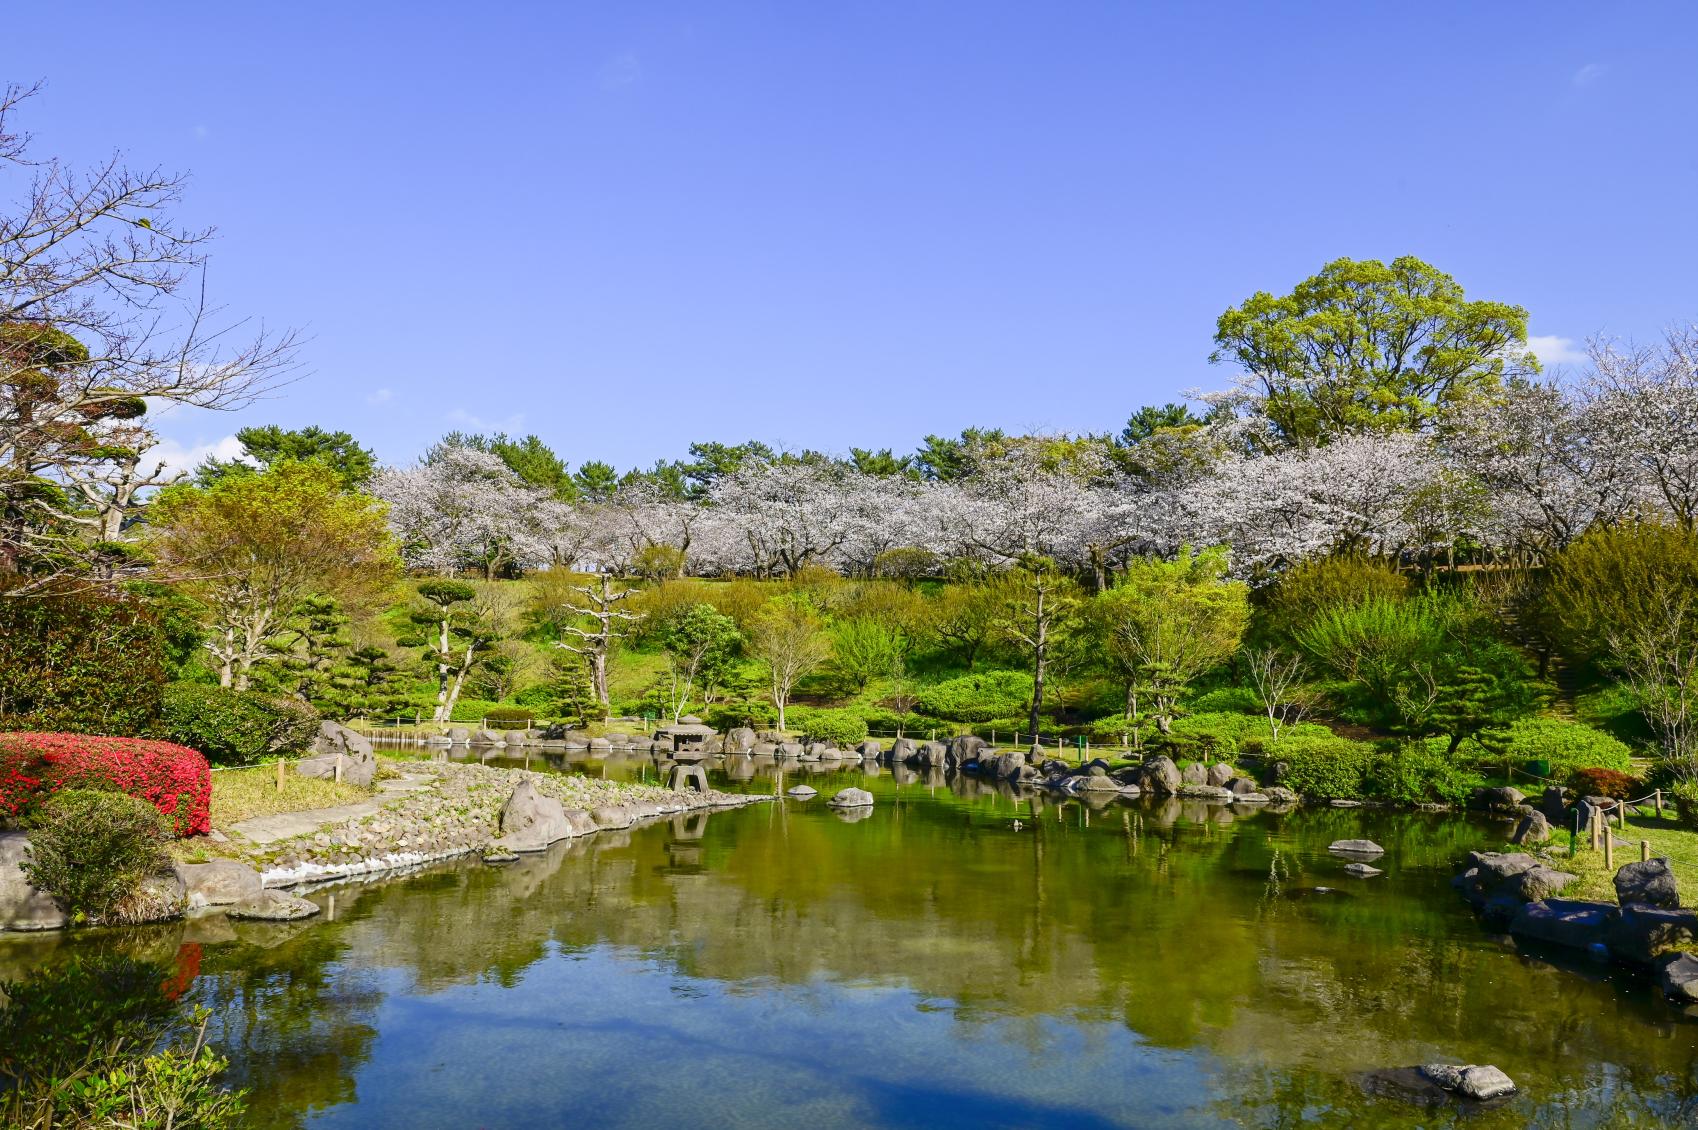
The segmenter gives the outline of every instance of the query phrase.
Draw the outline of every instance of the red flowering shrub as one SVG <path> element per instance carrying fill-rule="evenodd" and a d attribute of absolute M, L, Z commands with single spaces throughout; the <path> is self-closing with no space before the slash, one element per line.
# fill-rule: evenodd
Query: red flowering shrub
<path fill-rule="evenodd" d="M 14 816 L 39 799 L 65 788 L 115 789 L 153 804 L 172 824 L 178 836 L 203 834 L 210 830 L 211 773 L 206 759 L 195 750 L 168 742 L 119 737 L 99 737 L 78 733 L 0 733 L 0 813 Z"/>
<path fill-rule="evenodd" d="M 1574 771 L 1570 779 L 1570 786 L 1579 796 L 1602 796 L 1620 799 L 1629 799 L 1644 791 L 1643 783 L 1627 773 L 1607 768 L 1582 768 Z"/>

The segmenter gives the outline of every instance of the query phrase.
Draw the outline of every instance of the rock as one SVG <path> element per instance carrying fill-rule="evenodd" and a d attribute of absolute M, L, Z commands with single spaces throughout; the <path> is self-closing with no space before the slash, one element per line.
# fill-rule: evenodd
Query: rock
<path fill-rule="evenodd" d="M 514 852 L 497 848 L 493 848 L 483 853 L 482 857 L 483 863 L 495 865 L 516 862 L 520 856 Z"/>
<path fill-rule="evenodd" d="M 998 779 L 1005 780 L 1018 778 L 1026 767 L 1026 754 L 1017 751 L 1012 751 L 991 759 L 987 762 L 981 761 L 981 768 L 989 767 L 989 771 Z"/>
<path fill-rule="evenodd" d="M 446 735 L 452 743 L 461 744 L 469 743 L 471 736 L 471 732 L 468 728 L 462 727 L 451 727 L 446 731 Z"/>
<path fill-rule="evenodd" d="M 1497 1067 L 1490 1065 L 1453 1065 L 1432 1064 L 1422 1066 L 1419 1070 L 1422 1075 L 1444 1090 L 1456 1093 L 1473 1100 L 1483 1102 L 1511 1094 L 1516 1090 L 1513 1081 Z"/>
<path fill-rule="evenodd" d="M 474 742 L 478 744 L 497 745 L 505 746 L 508 742 L 509 734 L 505 731 L 496 731 L 485 728 L 478 730 L 474 736 Z"/>
<path fill-rule="evenodd" d="M 1674 875 L 1666 858 L 1655 858 L 1648 861 L 1628 863 L 1619 869 L 1613 880 L 1619 903 L 1624 906 L 1638 905 L 1678 909 L 1680 901 Z"/>
<path fill-rule="evenodd" d="M 757 736 L 754 730 L 748 727 L 737 727 L 730 730 L 726 735 L 724 741 L 724 753 L 744 753 L 750 751 L 757 743 Z"/>
<path fill-rule="evenodd" d="M 809 799 L 817 795 L 817 790 L 810 786 L 804 784 L 795 786 L 788 790 L 786 795 L 796 799 Z"/>
<path fill-rule="evenodd" d="M 1205 783 L 1216 786 L 1229 787 L 1236 774 L 1233 766 L 1224 762 L 1219 762 L 1207 767 Z"/>
<path fill-rule="evenodd" d="M 1180 772 L 1174 762 L 1169 757 L 1159 756 L 1146 761 L 1144 765 L 1144 779 L 1139 782 L 1159 795 L 1175 795 L 1183 782 Z"/>
<path fill-rule="evenodd" d="M 1346 865 L 1343 869 L 1346 874 L 1359 878 L 1370 878 L 1384 874 L 1382 870 L 1365 863 L 1355 862 Z"/>
<path fill-rule="evenodd" d="M 1257 782 L 1250 778 L 1242 777 L 1232 777 L 1222 785 L 1237 796 L 1261 793 L 1261 789 Z"/>
<path fill-rule="evenodd" d="M 1269 798 L 1260 791 L 1247 793 L 1233 793 L 1230 800 L 1235 805 L 1260 805 L 1269 803 Z"/>
<path fill-rule="evenodd" d="M 1199 762 L 1193 762 L 1184 767 L 1181 774 L 1183 785 L 1210 785 L 1208 768 Z"/>
<path fill-rule="evenodd" d="M 319 913 L 319 906 L 305 899 L 277 889 L 266 889 L 259 895 L 233 905 L 227 912 L 232 919 L 282 922 L 295 921 L 311 917 Z"/>
<path fill-rule="evenodd" d="M 892 764 L 904 763 L 910 755 L 914 752 L 915 746 L 914 742 L 908 738 L 898 737 L 893 742 L 889 754 Z"/>
<path fill-rule="evenodd" d="M 145 878 L 127 901 L 126 912 L 128 921 L 136 924 L 162 921 L 180 916 L 186 908 L 186 887 L 181 877 L 173 869 Z"/>
<path fill-rule="evenodd" d="M 853 808 L 868 808 L 874 804 L 874 798 L 872 794 L 864 790 L 851 787 L 839 791 L 828 803 L 830 807 L 846 809 Z"/>
<path fill-rule="evenodd" d="M 1510 842 L 1517 845 L 1546 842 L 1550 837 L 1550 825 L 1545 815 L 1540 810 L 1533 810 L 1522 816 L 1510 838 Z"/>
<path fill-rule="evenodd" d="M 1471 803 L 1477 807 L 1487 809 L 1512 809 L 1522 804 L 1526 795 L 1509 785 L 1499 787 L 1477 789 L 1473 795 Z"/>
<path fill-rule="evenodd" d="M 942 769 L 948 767 L 950 760 L 949 748 L 943 743 L 934 741 L 930 741 L 921 745 L 916 751 L 913 759 L 918 767 Z"/>
<path fill-rule="evenodd" d="M 1347 839 L 1335 841 L 1330 844 L 1328 850 L 1336 854 L 1360 856 L 1376 856 L 1384 854 L 1384 849 L 1375 842 L 1365 839 Z"/>
<path fill-rule="evenodd" d="M 257 897 L 264 888 L 259 873 L 252 868 L 234 860 L 216 860 L 202 864 L 178 864 L 175 870 L 185 887 L 187 907 L 191 909 L 212 906 L 226 906 Z"/>
<path fill-rule="evenodd" d="M 1282 786 L 1271 786 L 1262 790 L 1272 804 L 1290 804 L 1297 803 L 1300 798 L 1293 790 Z"/>
<path fill-rule="evenodd" d="M 599 828 L 624 828 L 630 826 L 634 819 L 630 809 L 623 805 L 610 805 L 596 807 L 590 811 L 590 816 Z"/>
<path fill-rule="evenodd" d="M 787 741 L 779 745 L 774 754 L 781 758 L 799 759 L 806 751 L 803 745 L 798 742 Z"/>
<path fill-rule="evenodd" d="M 1614 920 L 1616 909 L 1605 904 L 1553 898 L 1523 905 L 1509 924 L 1509 932 L 1516 936 L 1565 947 L 1584 950 L 1594 945 L 1603 943 L 1608 929 Z"/>
<path fill-rule="evenodd" d="M 295 762 L 296 773 L 311 778 L 331 778 L 335 776 L 338 754 L 342 755 L 342 781 L 362 787 L 370 787 L 376 773 L 376 760 L 369 739 L 334 721 L 326 720 L 320 723 L 319 731 L 306 755 Z"/>
<path fill-rule="evenodd" d="M 1359 800 L 1344 798 L 1333 798 L 1328 801 L 1330 806 L 1338 808 L 1358 808 L 1363 806 L 1363 802 Z"/>
<path fill-rule="evenodd" d="M 1629 905 L 1621 908 L 1618 919 L 1608 927 L 1605 942 L 1611 953 L 1622 960 L 1649 965 L 1668 952 L 1698 948 L 1698 911 L 1637 905 Z"/>
<path fill-rule="evenodd" d="M 1564 822 L 1567 812 L 1567 790 L 1561 786 L 1551 785 L 1544 790 L 1538 807 L 1549 824 L 1560 824 Z"/>
<path fill-rule="evenodd" d="M 857 745 L 856 750 L 864 760 L 878 760 L 882 754 L 881 742 L 867 738 Z"/>
<path fill-rule="evenodd" d="M 1543 901 L 1559 894 L 1565 888 L 1577 880 L 1577 876 L 1540 865 L 1519 873 L 1505 882 L 1503 890 L 1527 902 Z"/>
<path fill-rule="evenodd" d="M 593 752 L 607 752 L 611 750 L 612 744 L 608 738 L 604 737 L 593 737 L 588 742 L 588 749 Z"/>
<path fill-rule="evenodd" d="M 499 827 L 501 835 L 495 842 L 496 848 L 516 852 L 540 852 L 555 842 L 574 834 L 560 801 L 538 793 L 530 780 L 523 780 L 510 795 L 501 812 Z"/>
<path fill-rule="evenodd" d="M 1183 798 L 1217 801 L 1231 801 L 1235 795 L 1225 788 L 1203 784 L 1182 784 L 1177 791 L 1177 795 Z"/>
<path fill-rule="evenodd" d="M 1665 959 L 1659 972 L 1659 981 L 1664 994 L 1671 1002 L 1684 1005 L 1698 1003 L 1698 956 L 1686 953 L 1680 953 Z"/>
<path fill-rule="evenodd" d="M 1077 788 L 1084 791 L 1112 793 L 1118 793 L 1122 791 L 1123 787 L 1121 783 L 1106 775 L 1097 776 L 1087 775 L 1066 779 L 1077 782 Z"/>
<path fill-rule="evenodd" d="M 1494 886 L 1540 865 L 1531 855 L 1520 853 L 1471 852 L 1468 858 L 1469 865 L 1478 869 L 1479 884 L 1487 887 Z"/>
<path fill-rule="evenodd" d="M 31 931 L 59 929 L 66 925 L 67 917 L 52 898 L 29 883 L 20 866 L 28 857 L 29 840 L 23 833 L 0 833 L 0 930 Z"/>
<path fill-rule="evenodd" d="M 956 765 L 979 759 L 988 746 L 985 740 L 974 735 L 958 735 L 949 742 L 949 749 Z"/>

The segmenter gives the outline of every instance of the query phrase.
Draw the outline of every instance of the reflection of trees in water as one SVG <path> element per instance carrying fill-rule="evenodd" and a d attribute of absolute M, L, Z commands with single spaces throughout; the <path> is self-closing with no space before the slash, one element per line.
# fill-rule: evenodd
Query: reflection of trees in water
<path fill-rule="evenodd" d="M 488 978 L 512 985 L 552 944 L 572 949 L 607 943 L 663 959 L 684 974 L 735 983 L 831 981 L 901 985 L 965 1021 L 1057 1017 L 1118 1020 L 1153 1045 L 1211 1050 L 1298 1074 L 1322 1063 L 1345 1068 L 1439 1058 L 1490 1061 L 1554 1087 L 1590 1055 L 1621 1057 L 1662 1071 L 1684 1070 L 1690 1042 L 1659 1039 L 1646 1003 L 1542 965 L 1508 960 L 1448 896 L 1443 866 L 1480 834 L 1462 822 L 1323 811 L 1236 821 L 1228 810 L 1173 801 L 1127 811 L 1023 801 L 993 788 L 951 785 L 917 802 L 880 777 L 877 819 L 843 826 L 813 803 L 715 815 L 699 842 L 670 827 L 575 841 L 506 868 L 461 867 L 356 893 L 342 925 L 352 964 L 406 968 L 424 991 Z M 1389 886 L 1356 883 L 1338 896 L 1313 895 L 1315 885 L 1347 883 L 1324 844 L 1364 832 L 1364 821 L 1405 875 L 1399 890 L 1431 888 L 1431 898 L 1408 897 Z M 1267 887 L 1271 868 L 1282 874 L 1282 890 Z"/>

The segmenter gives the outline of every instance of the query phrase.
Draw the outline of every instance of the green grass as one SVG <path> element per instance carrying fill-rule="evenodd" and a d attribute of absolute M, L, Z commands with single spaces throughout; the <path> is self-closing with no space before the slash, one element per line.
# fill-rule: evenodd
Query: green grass
<path fill-rule="evenodd" d="M 372 790 L 330 780 L 299 776 L 291 767 L 284 773 L 284 788 L 280 791 L 276 788 L 277 774 L 274 764 L 241 769 L 221 770 L 212 775 L 211 819 L 214 827 L 223 830 L 238 822 L 253 817 L 349 804 L 370 798 Z"/>
<path fill-rule="evenodd" d="M 1698 905 L 1698 833 L 1677 823 L 1672 809 L 1666 809 L 1664 817 L 1627 815 L 1627 828 L 1616 832 L 1617 839 L 1629 840 L 1632 846 L 1615 846 L 1614 859 L 1616 869 L 1640 858 L 1638 840 L 1649 842 L 1651 858 L 1667 858 L 1675 875 L 1683 905 Z M 1578 836 L 1576 851 L 1570 856 L 1570 832 L 1553 829 L 1551 845 L 1547 850 L 1557 868 L 1578 875 L 1581 881 L 1563 892 L 1563 897 L 1616 902 L 1612 871 L 1605 868 L 1602 851 L 1591 851 L 1587 835 Z M 1524 850 L 1516 847 L 1505 847 L 1509 851 Z"/>

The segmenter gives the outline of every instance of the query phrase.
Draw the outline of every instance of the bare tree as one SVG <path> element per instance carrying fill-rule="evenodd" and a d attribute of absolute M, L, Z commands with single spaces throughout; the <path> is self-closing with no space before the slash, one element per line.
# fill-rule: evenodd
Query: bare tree
<path fill-rule="evenodd" d="M 1664 590 L 1655 594 L 1654 611 L 1610 638 L 1610 650 L 1639 699 L 1641 711 L 1662 742 L 1666 758 L 1679 775 L 1686 778 L 1698 777 L 1698 603 L 1691 594 Z"/>
<path fill-rule="evenodd" d="M 14 127 L 15 110 L 39 88 L 13 85 L 0 92 L 0 182 L 22 185 L 12 205 L 0 207 L 0 573 L 18 573 L 25 559 L 51 549 L 62 560 L 79 560 L 84 523 L 65 524 L 52 505 L 58 488 L 100 477 L 100 466 L 140 456 L 154 441 L 143 419 L 152 401 L 224 410 L 242 406 L 287 378 L 294 365 L 296 338 L 259 329 L 238 339 L 243 324 L 220 324 L 205 295 L 205 250 L 213 230 L 183 226 L 169 214 L 182 199 L 186 177 L 157 169 L 134 171 L 119 154 L 83 171 L 55 159 L 35 162 L 28 158 L 29 138 Z"/>
<path fill-rule="evenodd" d="M 1307 669 L 1301 657 L 1283 652 L 1273 647 L 1249 649 L 1245 654 L 1251 683 L 1257 697 L 1267 716 L 1272 740 L 1277 743 L 1281 728 L 1299 724 L 1313 706 L 1314 698 L 1304 690 Z"/>
<path fill-rule="evenodd" d="M 618 606 L 635 591 L 628 588 L 613 589 L 608 573 L 601 572 L 592 584 L 568 583 L 567 588 L 576 598 L 554 618 L 559 631 L 574 637 L 579 642 L 557 641 L 555 646 L 582 657 L 588 666 L 595 697 L 604 710 L 610 704 L 607 676 L 609 654 L 616 640 L 624 636 L 629 625 L 642 618 L 642 614 L 624 610 Z M 584 617 L 593 620 L 595 625 L 591 630 L 574 625 L 569 617 Z"/>
<path fill-rule="evenodd" d="M 767 666 L 770 676 L 770 694 L 777 712 L 779 729 L 784 730 L 786 710 L 796 682 L 822 665 L 832 652 L 817 615 L 799 601 L 783 600 L 768 607 L 757 617 L 750 630 L 750 651 Z"/>

